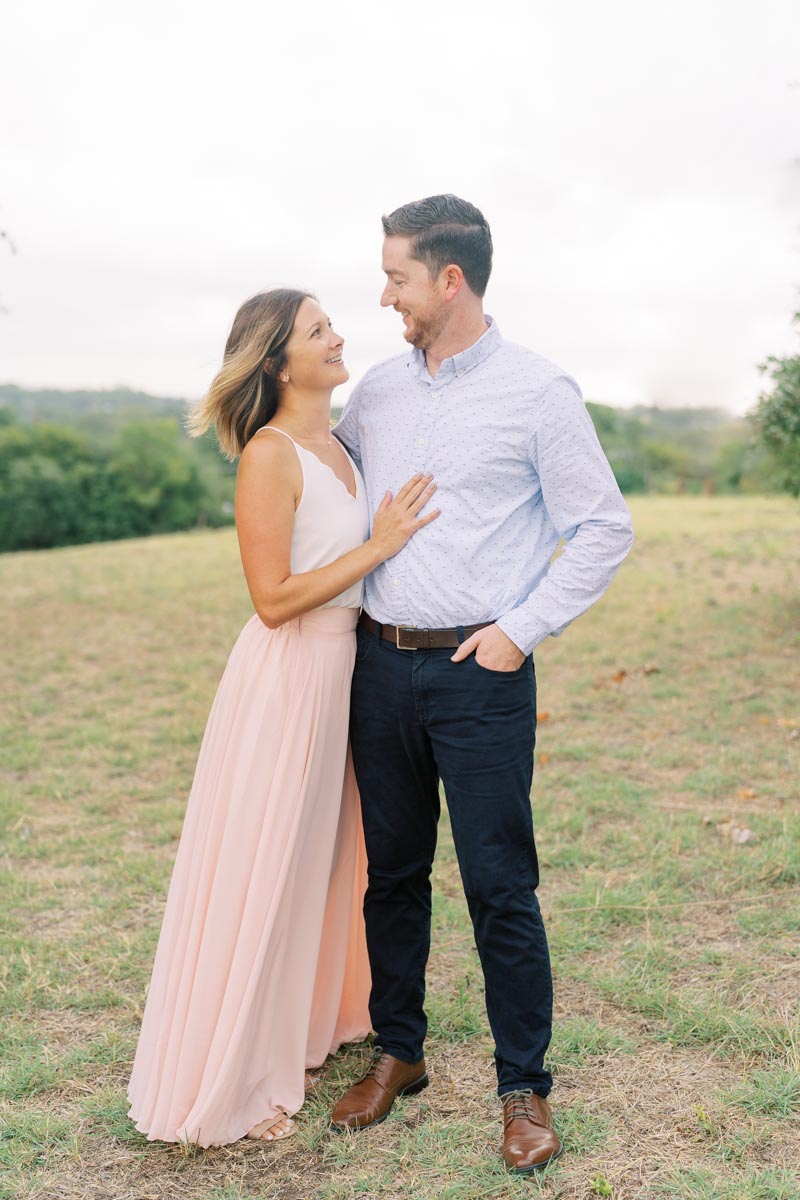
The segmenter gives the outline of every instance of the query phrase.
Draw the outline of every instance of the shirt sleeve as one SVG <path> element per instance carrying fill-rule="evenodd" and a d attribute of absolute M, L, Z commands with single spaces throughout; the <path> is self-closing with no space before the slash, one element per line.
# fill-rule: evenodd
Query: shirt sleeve
<path fill-rule="evenodd" d="M 633 543 L 632 520 L 578 389 L 572 380 L 560 376 L 549 385 L 538 407 L 535 425 L 529 444 L 530 459 L 539 476 L 543 503 L 553 526 L 566 545 L 532 592 L 515 608 L 497 620 L 497 624 L 526 655 L 548 636 L 557 636 L 604 594 Z"/>
<path fill-rule="evenodd" d="M 333 434 L 344 444 L 351 456 L 355 460 L 359 470 L 363 473 L 359 432 L 359 422 L 358 418 L 360 397 L 362 386 L 361 381 L 353 390 L 345 406 L 340 419 L 333 429 Z"/>

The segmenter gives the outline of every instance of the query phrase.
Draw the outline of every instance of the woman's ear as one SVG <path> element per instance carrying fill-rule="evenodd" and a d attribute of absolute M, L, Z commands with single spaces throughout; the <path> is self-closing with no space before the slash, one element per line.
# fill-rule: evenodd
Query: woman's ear
<path fill-rule="evenodd" d="M 279 374 L 275 376 L 275 366 L 274 360 L 270 358 L 265 358 L 263 361 L 263 371 L 268 375 L 276 377 L 278 381 L 284 384 L 288 384 L 290 382 L 290 378 L 288 374 L 285 370 L 281 370 Z"/>

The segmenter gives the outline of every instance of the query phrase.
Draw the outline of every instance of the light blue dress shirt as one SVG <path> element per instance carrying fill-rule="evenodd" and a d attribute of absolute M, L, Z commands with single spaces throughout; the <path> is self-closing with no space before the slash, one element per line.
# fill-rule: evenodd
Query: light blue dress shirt
<path fill-rule="evenodd" d="M 526 655 L 549 635 L 557 635 L 603 595 L 633 542 L 631 518 L 574 380 L 552 362 L 520 346 L 504 341 L 495 323 L 487 316 L 488 330 L 468 349 L 443 361 L 435 378 L 430 377 L 424 353 L 418 349 L 372 367 L 353 391 L 334 432 L 362 467 L 372 516 L 387 489 L 394 493 L 416 472 L 432 473 L 438 487 L 431 504 L 442 513 L 366 579 L 364 609 L 380 623 L 446 628 L 494 621 Z M 562 538 L 566 546 L 556 559 L 552 558 Z"/>

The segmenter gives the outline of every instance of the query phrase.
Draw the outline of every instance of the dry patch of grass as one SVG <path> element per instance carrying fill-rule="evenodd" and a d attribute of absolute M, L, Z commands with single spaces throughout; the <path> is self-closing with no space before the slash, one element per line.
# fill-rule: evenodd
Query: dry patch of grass
<path fill-rule="evenodd" d="M 783 499 L 645 498 L 634 505 L 638 542 L 607 599 L 536 656 L 541 711 L 533 808 L 543 870 L 542 893 L 556 973 L 553 1103 L 568 1152 L 540 1178 L 510 1179 L 498 1159 L 500 1128 L 480 974 L 445 816 L 437 865 L 434 945 L 429 974 L 431 1088 L 398 1106 L 385 1125 L 359 1136 L 330 1134 L 326 1117 L 338 1093 L 359 1071 L 366 1049 L 350 1046 L 329 1062 L 293 1140 L 268 1148 L 248 1143 L 201 1153 L 146 1142 L 127 1121 L 124 1091 L 182 814 L 205 718 L 228 651 L 250 611 L 231 530 L 0 558 L 9 654 L 0 667 L 4 709 L 0 734 L 0 884 L 2 888 L 0 1197 L 49 1200 L 407 1200 L 477 1200 L 482 1197 L 682 1197 L 686 1200 L 798 1200 L 800 1151 L 800 817 L 798 813 L 800 586 L 797 552 L 800 512 Z M 753 840 L 737 846 L 728 835 L 731 824 L 753 831 Z"/>

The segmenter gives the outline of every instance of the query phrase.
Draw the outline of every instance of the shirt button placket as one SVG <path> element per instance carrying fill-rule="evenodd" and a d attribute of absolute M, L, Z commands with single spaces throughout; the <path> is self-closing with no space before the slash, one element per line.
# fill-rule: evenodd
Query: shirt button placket
<path fill-rule="evenodd" d="M 391 606 L 395 621 L 399 623 L 408 623 L 413 619 L 407 609 L 406 602 L 406 584 L 405 565 L 392 576 L 390 596 Z"/>
<path fill-rule="evenodd" d="M 412 467 L 412 474 L 426 471 L 427 467 L 428 450 L 436 418 L 437 403 L 441 394 L 440 390 L 434 389 L 429 391 L 427 400 L 434 403 L 425 407 L 424 414 L 420 419 L 413 440 Z"/>

